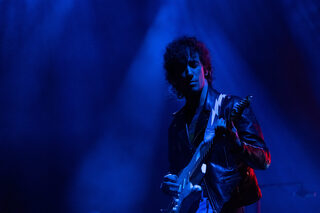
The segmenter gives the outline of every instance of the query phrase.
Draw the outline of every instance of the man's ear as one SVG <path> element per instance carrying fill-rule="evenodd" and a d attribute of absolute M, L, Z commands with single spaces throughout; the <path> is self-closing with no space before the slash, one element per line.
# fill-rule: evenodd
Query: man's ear
<path fill-rule="evenodd" d="M 208 76 L 208 72 L 207 69 L 204 69 L 204 75 L 207 76 Z"/>

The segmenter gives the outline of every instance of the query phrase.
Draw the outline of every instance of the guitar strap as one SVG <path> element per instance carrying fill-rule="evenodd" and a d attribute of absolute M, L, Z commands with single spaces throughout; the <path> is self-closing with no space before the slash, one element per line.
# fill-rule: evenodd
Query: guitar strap
<path fill-rule="evenodd" d="M 212 134 L 214 134 L 215 126 L 214 128 L 214 123 L 217 118 L 218 120 L 218 118 L 220 111 L 221 106 L 223 101 L 226 96 L 225 94 L 220 94 L 216 100 L 215 99 L 215 103 L 214 108 L 211 109 L 210 116 L 208 120 L 208 123 L 205 132 L 204 137 L 204 141 L 208 141 L 208 140 L 212 139 Z"/>

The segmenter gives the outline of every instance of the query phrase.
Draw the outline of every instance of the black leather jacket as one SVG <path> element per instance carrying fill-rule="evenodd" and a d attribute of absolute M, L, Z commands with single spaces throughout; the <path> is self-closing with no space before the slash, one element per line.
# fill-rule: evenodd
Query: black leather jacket
<path fill-rule="evenodd" d="M 214 144 L 206 162 L 207 166 L 207 171 L 202 184 L 205 194 L 209 199 L 212 206 L 215 212 L 220 212 L 222 208 L 230 207 L 235 208 L 250 204 L 255 202 L 261 198 L 261 192 L 253 169 L 265 169 L 269 167 L 271 161 L 270 154 L 266 145 L 259 125 L 250 107 L 245 109 L 240 119 L 234 124 L 237 129 L 241 144 L 240 146 L 234 142 L 234 138 L 230 138 L 230 136 L 217 135 L 214 140 Z M 215 100 L 219 93 L 215 90 L 209 87 L 206 102 L 200 114 L 196 127 L 194 141 L 189 143 L 186 126 L 187 124 L 186 120 L 187 106 L 183 107 L 181 110 L 174 114 L 173 120 L 169 128 L 168 136 L 169 160 L 171 173 L 178 174 L 189 162 L 192 156 L 194 150 L 202 140 L 211 110 L 214 106 Z M 225 119 L 230 119 L 231 110 L 236 102 L 240 100 L 238 97 L 227 95 L 221 105 L 220 116 Z"/>

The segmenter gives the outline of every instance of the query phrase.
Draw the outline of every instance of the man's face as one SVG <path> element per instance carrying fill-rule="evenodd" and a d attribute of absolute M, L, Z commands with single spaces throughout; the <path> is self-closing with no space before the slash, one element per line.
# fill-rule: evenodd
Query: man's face
<path fill-rule="evenodd" d="M 187 49 L 187 58 L 186 63 L 183 67 L 183 69 L 181 73 L 181 84 L 183 91 L 184 95 L 187 95 L 191 93 L 196 93 L 201 91 L 206 83 L 205 75 L 205 71 L 203 66 L 200 60 L 198 52 L 192 53 L 191 54 L 189 49 Z"/>

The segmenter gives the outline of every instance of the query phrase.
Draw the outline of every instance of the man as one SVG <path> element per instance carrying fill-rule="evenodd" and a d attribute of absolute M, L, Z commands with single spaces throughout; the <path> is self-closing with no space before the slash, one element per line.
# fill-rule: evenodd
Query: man
<path fill-rule="evenodd" d="M 212 86 L 213 71 L 208 50 L 205 45 L 193 37 L 182 37 L 168 44 L 164 57 L 164 65 L 166 72 L 166 78 L 176 93 L 178 97 L 186 100 L 185 106 L 175 114 L 169 129 L 168 136 L 168 148 L 170 168 L 169 174 L 165 176 L 161 187 L 164 192 L 177 197 L 181 190 L 176 182 L 181 171 L 189 162 L 199 143 L 204 140 L 204 135 L 208 121 L 216 104 L 220 104 L 219 117 L 214 124 L 215 131 L 214 142 L 209 154 L 205 161 L 206 165 L 205 174 L 199 185 L 188 184 L 191 192 L 184 202 L 194 202 L 187 210 L 182 208 L 186 212 L 221 212 L 225 213 L 244 212 L 243 206 L 253 203 L 260 199 L 261 194 L 253 169 L 265 169 L 269 167 L 271 161 L 269 152 L 264 141 L 259 125 L 250 107 L 246 108 L 239 119 L 233 123 L 230 118 L 231 111 L 241 99 L 234 96 L 219 94 Z"/>

